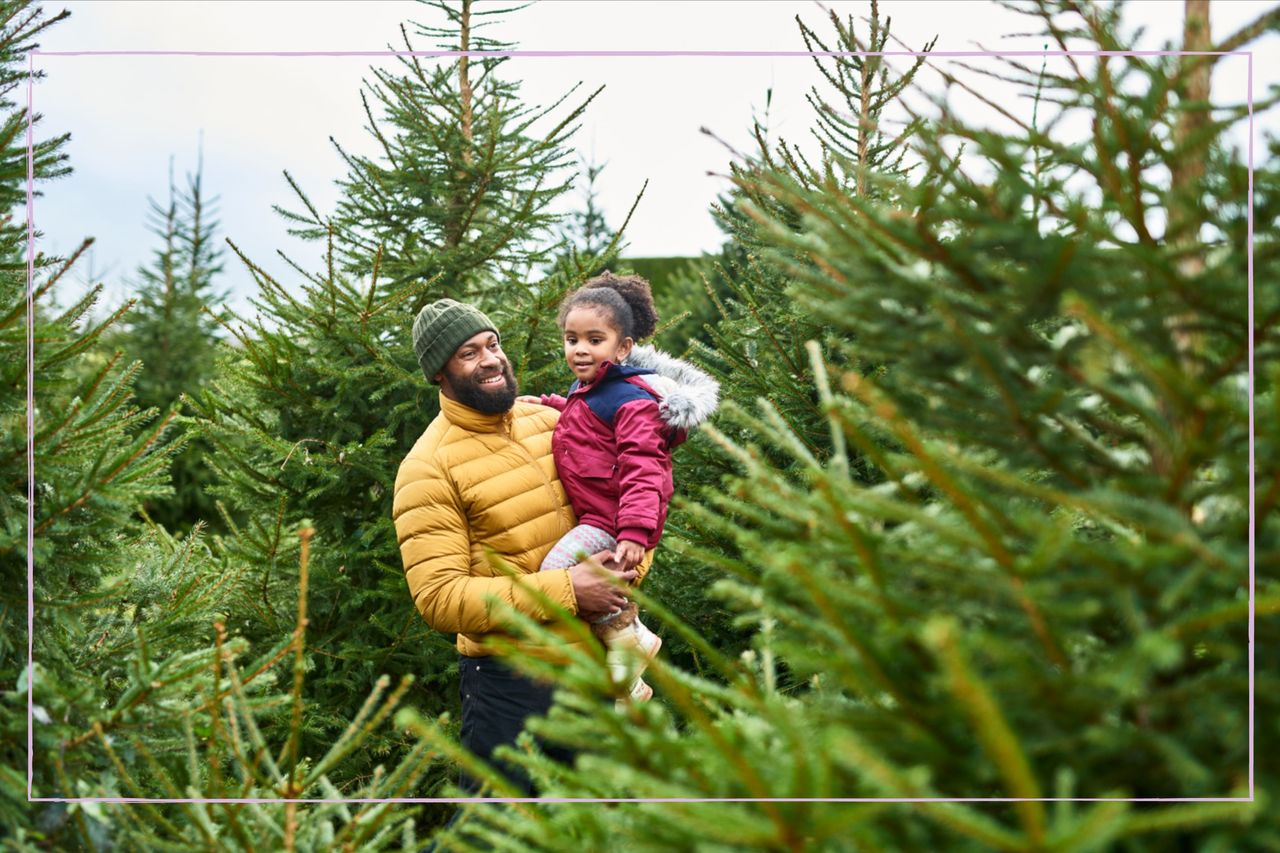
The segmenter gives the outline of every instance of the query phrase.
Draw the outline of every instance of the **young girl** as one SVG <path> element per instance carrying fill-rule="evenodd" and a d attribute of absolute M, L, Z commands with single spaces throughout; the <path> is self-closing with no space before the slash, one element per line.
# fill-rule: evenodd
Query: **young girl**
<path fill-rule="evenodd" d="M 716 409 L 719 385 L 701 369 L 636 342 L 654 333 L 658 318 L 648 282 L 637 276 L 615 276 L 607 271 L 568 295 L 561 303 L 557 321 L 562 330 L 565 359 L 575 378 L 566 396 L 521 397 L 562 411 L 551 445 L 560 478 L 580 524 L 562 538 L 543 561 L 541 570 L 565 568 L 579 562 L 577 554 L 613 550 L 613 561 L 624 570 L 638 565 L 660 540 L 673 488 L 671 450 Z M 628 694 L 637 701 L 649 700 L 653 690 L 639 677 L 662 641 L 638 620 L 634 602 L 593 624 L 592 631 L 606 644 L 609 670 L 614 683 L 627 684 Z"/>

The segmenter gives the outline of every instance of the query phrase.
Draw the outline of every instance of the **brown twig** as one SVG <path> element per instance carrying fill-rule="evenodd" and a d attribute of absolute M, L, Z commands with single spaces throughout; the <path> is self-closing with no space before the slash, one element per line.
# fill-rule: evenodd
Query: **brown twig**
<path fill-rule="evenodd" d="M 306 663 L 305 654 L 305 631 L 307 623 L 308 566 L 310 541 L 316 530 L 311 527 L 304 527 L 298 534 L 301 541 L 297 618 L 293 641 L 294 663 L 292 698 L 292 717 L 289 738 L 285 746 L 284 761 L 286 776 L 284 796 L 292 798 L 302 794 L 295 777 L 299 744 L 301 737 L 303 703 L 302 692 L 305 676 Z"/>

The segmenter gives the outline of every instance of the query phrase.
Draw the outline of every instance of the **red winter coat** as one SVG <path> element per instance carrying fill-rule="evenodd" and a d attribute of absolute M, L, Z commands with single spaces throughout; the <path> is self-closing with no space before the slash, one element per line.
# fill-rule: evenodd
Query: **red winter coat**
<path fill-rule="evenodd" d="M 651 550 L 660 540 L 673 490 L 671 450 L 686 439 L 687 432 L 665 423 L 659 412 L 660 397 L 643 379 L 655 371 L 605 361 L 596 380 L 585 387 L 576 382 L 570 387 L 568 397 L 543 395 L 540 402 L 563 412 L 553 434 L 552 451 L 559 477 L 580 522 L 604 529 L 617 539 L 637 542 Z"/>

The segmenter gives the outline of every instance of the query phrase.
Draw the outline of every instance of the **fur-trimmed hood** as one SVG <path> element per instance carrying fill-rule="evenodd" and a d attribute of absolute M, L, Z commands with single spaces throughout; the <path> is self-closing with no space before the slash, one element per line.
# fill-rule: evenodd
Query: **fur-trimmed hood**
<path fill-rule="evenodd" d="M 718 406 L 719 383 L 703 370 L 684 360 L 677 358 L 648 345 L 636 345 L 626 360 L 627 366 L 656 371 L 639 377 L 662 397 L 658 410 L 664 422 L 674 427 L 688 431 L 706 421 Z"/>

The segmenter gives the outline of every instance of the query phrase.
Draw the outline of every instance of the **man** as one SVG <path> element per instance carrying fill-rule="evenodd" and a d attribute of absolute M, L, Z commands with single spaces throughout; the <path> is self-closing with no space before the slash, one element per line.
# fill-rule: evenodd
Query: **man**
<path fill-rule="evenodd" d="M 551 438 L 559 413 L 551 408 L 516 401 L 517 385 L 494 324 L 475 307 L 443 298 L 421 309 L 413 325 L 414 352 L 427 379 L 440 387 L 440 411 L 400 465 L 394 488 L 393 514 L 409 589 L 419 612 L 434 629 L 457 634 L 462 700 L 462 745 L 488 761 L 497 745 L 514 743 L 527 717 L 544 713 L 551 703 L 551 686 L 525 678 L 498 656 L 490 641 L 497 637 L 510 638 L 504 605 L 542 622 L 554 617 L 540 595 L 584 619 L 597 618 L 627 604 L 624 591 L 585 563 L 561 571 L 537 571 L 546 553 L 576 523 L 552 458 Z M 531 795 L 531 782 L 519 768 L 503 765 L 502 772 Z M 516 571 L 513 578 L 491 564 L 487 555 L 491 550 Z M 557 649 L 524 644 L 529 653 L 554 659 Z M 612 574 L 624 582 L 636 578 L 637 569 Z M 460 784 L 474 792 L 479 784 L 464 774 Z M 572 757 L 567 752 L 547 749 L 563 761 Z M 604 552 L 594 556 L 600 562 L 610 555 Z"/>

